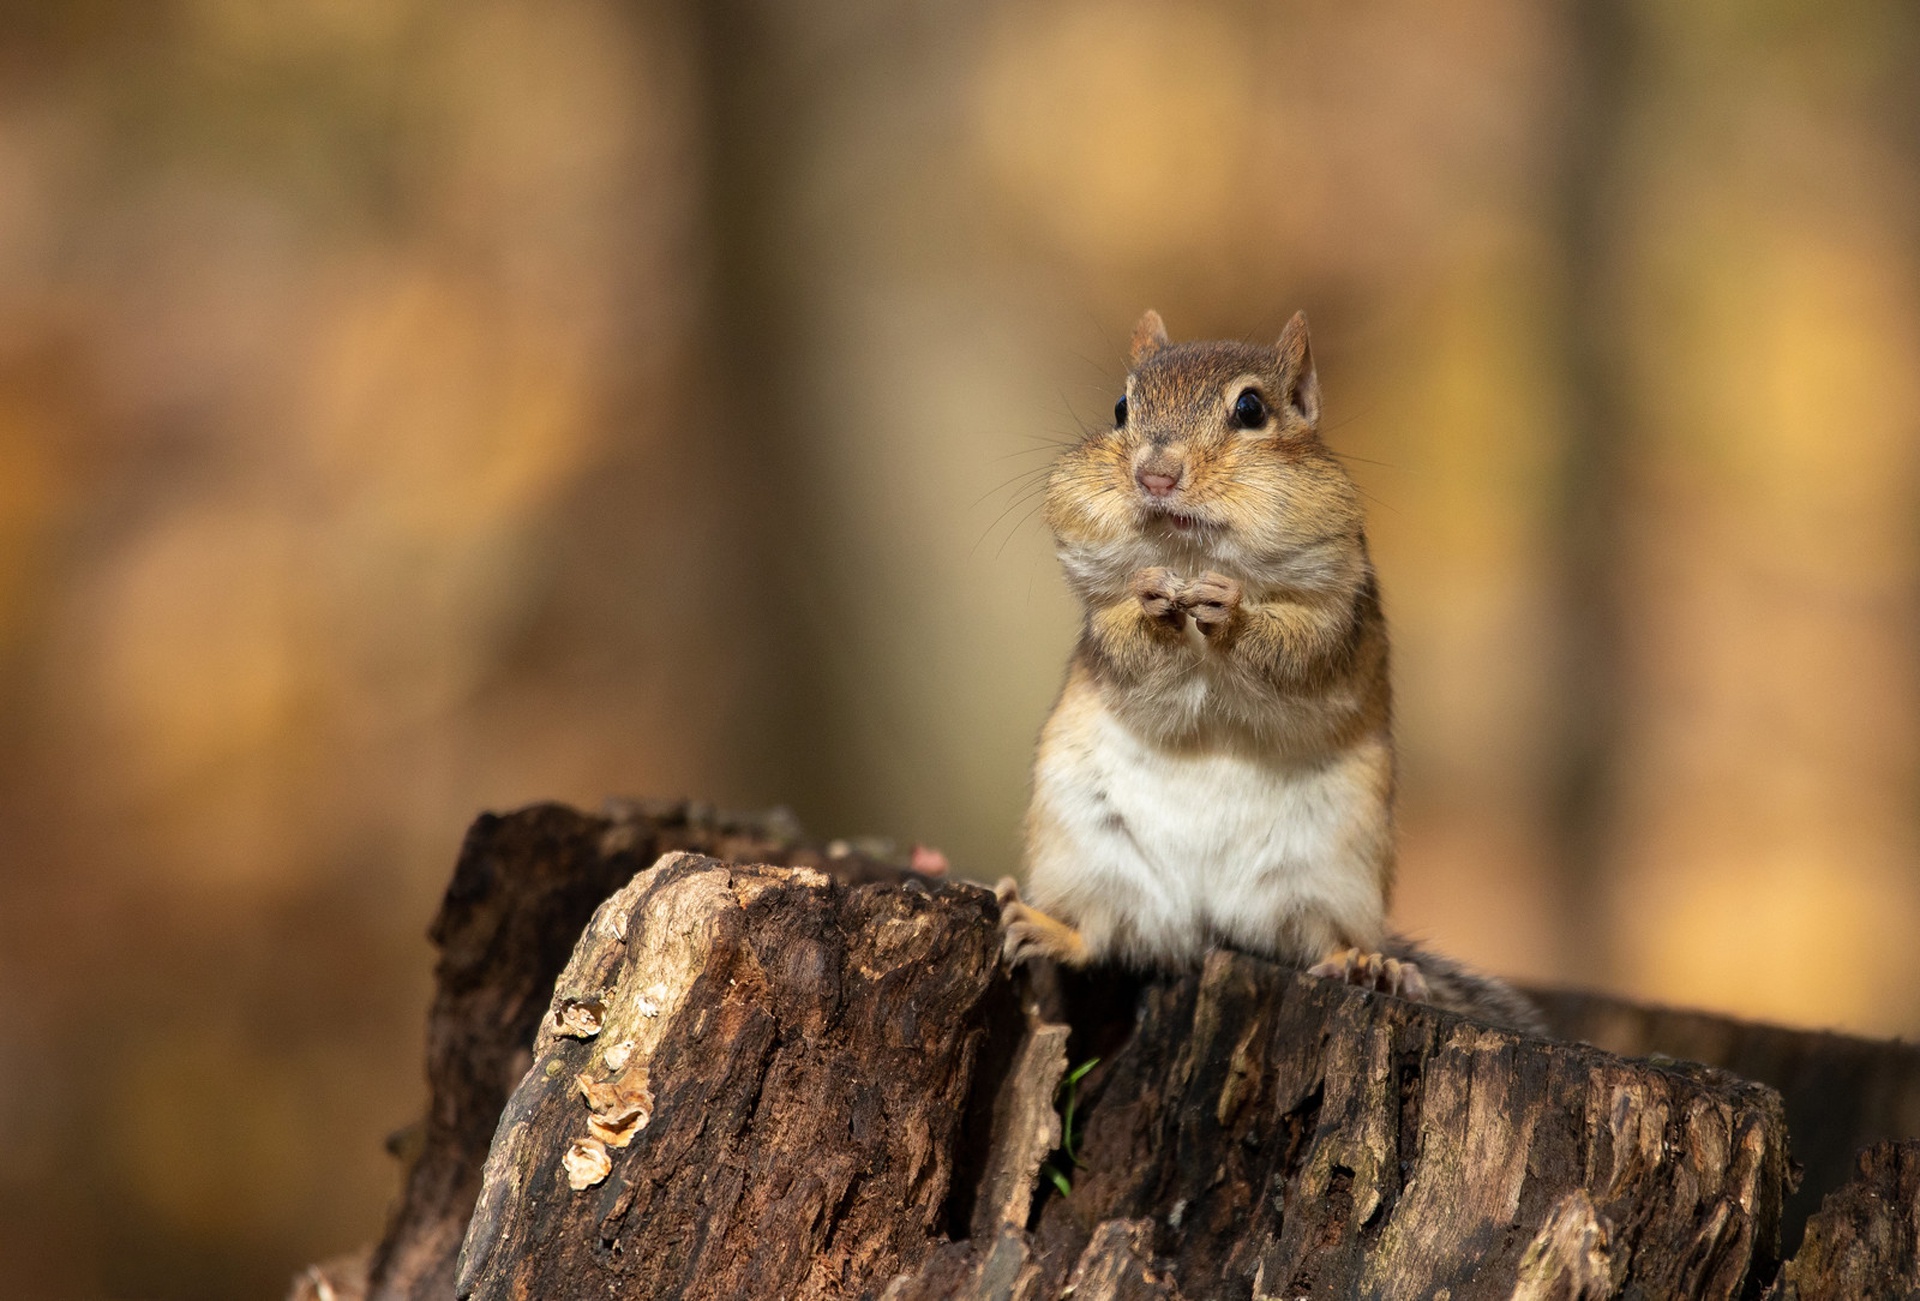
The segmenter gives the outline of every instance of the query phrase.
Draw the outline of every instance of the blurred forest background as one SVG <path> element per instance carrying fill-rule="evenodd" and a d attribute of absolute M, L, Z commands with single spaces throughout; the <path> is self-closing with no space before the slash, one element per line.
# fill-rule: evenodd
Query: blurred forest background
<path fill-rule="evenodd" d="M 1510 974 L 1888 1035 L 1920 1023 L 1920 10 L 1902 0 L 1185 3 L 919 0 L 0 0 L 0 1256 L 9 1285 L 34 1298 L 275 1296 L 296 1267 L 374 1237 L 396 1178 L 381 1139 L 416 1115 L 431 954 L 423 935 L 467 822 L 481 809 L 649 792 L 794 807 L 813 830 L 927 839 L 978 878 L 1012 867 L 1030 744 L 1056 685 L 1075 621 L 1021 477 L 1112 406 L 1134 317 L 1156 306 L 1177 336 L 1273 337 L 1296 306 L 1311 314 L 1334 443 L 1366 487 L 1395 639 L 1405 760 L 1401 924 Z"/>

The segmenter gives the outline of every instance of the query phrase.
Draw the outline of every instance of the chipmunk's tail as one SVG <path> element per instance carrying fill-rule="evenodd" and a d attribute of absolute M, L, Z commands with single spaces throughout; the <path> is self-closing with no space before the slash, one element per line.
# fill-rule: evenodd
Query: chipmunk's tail
<path fill-rule="evenodd" d="M 1476 970 L 1398 934 L 1389 934 L 1381 949 L 1389 957 L 1416 963 L 1428 987 L 1428 1001 L 1440 1008 L 1530 1035 L 1552 1037 L 1541 1011 L 1524 995 L 1503 980 Z"/>

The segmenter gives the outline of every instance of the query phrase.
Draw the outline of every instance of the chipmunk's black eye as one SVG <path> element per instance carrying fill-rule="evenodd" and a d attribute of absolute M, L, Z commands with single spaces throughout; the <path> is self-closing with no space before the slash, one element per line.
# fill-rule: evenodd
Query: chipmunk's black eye
<path fill-rule="evenodd" d="M 1124 395 L 1116 401 L 1114 408 L 1114 425 L 1116 429 L 1124 427 L 1129 409 L 1127 399 Z"/>
<path fill-rule="evenodd" d="M 1266 405 L 1255 390 L 1249 388 L 1241 391 L 1234 404 L 1232 412 L 1233 423 L 1238 427 L 1244 429 L 1254 429 L 1262 427 L 1266 423 L 1268 414 Z"/>

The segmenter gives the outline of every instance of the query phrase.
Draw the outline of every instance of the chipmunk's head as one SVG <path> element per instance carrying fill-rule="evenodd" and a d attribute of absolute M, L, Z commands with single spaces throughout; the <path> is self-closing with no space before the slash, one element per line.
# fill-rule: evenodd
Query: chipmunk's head
<path fill-rule="evenodd" d="M 1320 397 L 1305 315 L 1296 312 L 1272 348 L 1233 342 L 1170 343 L 1158 313 L 1148 310 L 1134 330 L 1126 389 L 1114 406 L 1112 428 L 1093 432 L 1058 462 L 1049 485 L 1048 518 L 1064 550 L 1091 550 L 1144 539 L 1236 559 L 1243 564 L 1283 560 L 1293 551 L 1359 535 L 1361 514 L 1357 489 L 1319 438 Z"/>

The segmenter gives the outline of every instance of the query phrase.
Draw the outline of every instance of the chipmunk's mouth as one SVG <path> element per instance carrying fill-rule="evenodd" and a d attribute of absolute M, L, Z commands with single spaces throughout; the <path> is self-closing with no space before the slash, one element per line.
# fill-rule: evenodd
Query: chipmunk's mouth
<path fill-rule="evenodd" d="M 1202 530 L 1211 526 L 1212 521 L 1200 514 L 1158 500 L 1147 503 L 1146 510 L 1148 522 L 1159 521 L 1174 531 L 1185 534 Z"/>

